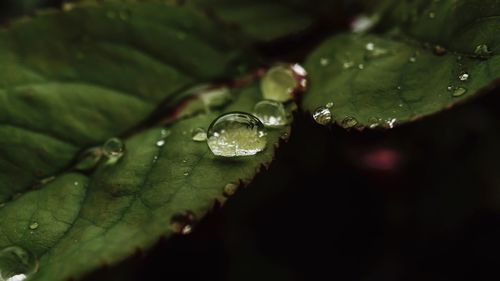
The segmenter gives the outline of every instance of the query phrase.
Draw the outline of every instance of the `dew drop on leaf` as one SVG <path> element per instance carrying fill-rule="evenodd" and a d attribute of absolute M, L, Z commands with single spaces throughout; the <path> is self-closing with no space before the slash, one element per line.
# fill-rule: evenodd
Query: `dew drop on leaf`
<path fill-rule="evenodd" d="M 268 100 L 264 100 L 257 103 L 254 108 L 254 115 L 267 127 L 280 127 L 285 125 L 288 123 L 286 111 L 282 103 L 276 101 Z"/>
<path fill-rule="evenodd" d="M 116 138 L 111 138 L 105 142 L 102 148 L 103 153 L 108 159 L 108 164 L 112 164 L 115 163 L 123 156 L 124 152 L 124 144 L 120 139 Z"/>
<path fill-rule="evenodd" d="M 208 139 L 208 146 L 214 155 L 218 156 L 227 157 L 247 156 L 254 155 L 264 150 L 267 144 L 266 134 L 264 128 L 264 124 L 256 117 L 250 114 L 242 112 L 232 112 L 222 115 L 214 120 L 208 129 L 207 137 Z"/>
<path fill-rule="evenodd" d="M 312 116 L 316 123 L 320 124 L 321 125 L 329 125 L 332 121 L 332 114 L 329 108 L 325 106 L 320 106 L 322 107 L 319 107 L 314 111 Z"/>
<path fill-rule="evenodd" d="M 453 90 L 452 95 L 454 97 L 460 97 L 464 95 L 467 91 L 467 89 L 463 87 L 458 87 Z"/>
<path fill-rule="evenodd" d="M 237 191 L 239 185 L 234 183 L 229 183 L 225 185 L 224 190 L 224 195 L 227 197 L 233 196 Z"/>
<path fill-rule="evenodd" d="M 8 246 L 10 247 L 3 248 L 0 252 L 0 280 L 5 281 L 21 281 L 25 280 L 31 276 L 37 271 L 38 267 L 38 262 L 34 254 L 25 249 L 18 246 Z"/>
<path fill-rule="evenodd" d="M 488 46 L 485 44 L 481 44 L 477 46 L 476 47 L 474 51 L 475 54 L 480 57 L 487 57 L 491 55 L 492 53 L 492 51 L 490 51 Z"/>
<path fill-rule="evenodd" d="M 232 112 L 223 115 L 215 119 L 209 127 L 207 135 L 207 142 L 210 149 L 214 155 L 219 156 L 226 157 L 249 156 L 254 155 L 262 151 L 266 148 L 267 142 L 265 130 L 264 126 L 258 118 L 250 114 L 241 112 Z"/>
<path fill-rule="evenodd" d="M 29 228 L 32 230 L 34 230 L 38 228 L 39 224 L 36 222 L 34 222 L 30 224 Z"/>
<path fill-rule="evenodd" d="M 163 147 L 165 144 L 165 140 L 164 139 L 160 139 L 162 140 L 158 140 L 156 143 L 156 146 L 159 147 Z"/>
<path fill-rule="evenodd" d="M 321 58 L 320 61 L 320 65 L 323 66 L 327 66 L 329 63 L 329 59 L 327 58 Z"/>
<path fill-rule="evenodd" d="M 207 140 L 207 132 L 202 128 L 197 128 L 193 130 L 192 131 L 192 140 L 198 142 L 203 142 Z"/>
<path fill-rule="evenodd" d="M 343 68 L 345 69 L 349 69 L 353 67 L 354 67 L 355 63 L 352 61 L 347 61 L 343 63 Z"/>
<path fill-rule="evenodd" d="M 193 225 L 196 219 L 194 213 L 187 211 L 188 212 L 180 213 L 176 214 L 172 216 L 170 223 L 170 226 L 173 231 L 178 234 L 186 235 L 191 233 L 193 229 Z"/>
<path fill-rule="evenodd" d="M 469 79 L 470 75 L 467 73 L 463 73 L 459 75 L 459 80 L 462 81 L 467 81 Z"/>
<path fill-rule="evenodd" d="M 293 98 L 293 94 L 299 89 L 305 88 L 307 80 L 304 77 L 308 74 L 301 65 L 297 64 L 291 65 L 278 65 L 268 70 L 266 74 L 262 77 L 260 85 L 264 99 L 285 102 L 290 100 Z"/>
<path fill-rule="evenodd" d="M 446 49 L 443 47 L 439 45 L 435 45 L 433 50 L 435 55 L 442 56 L 446 54 Z"/>
<path fill-rule="evenodd" d="M 342 127 L 346 128 L 347 129 L 355 127 L 357 124 L 358 126 L 358 122 L 356 118 L 348 116 L 349 117 L 344 118 L 341 123 Z"/>

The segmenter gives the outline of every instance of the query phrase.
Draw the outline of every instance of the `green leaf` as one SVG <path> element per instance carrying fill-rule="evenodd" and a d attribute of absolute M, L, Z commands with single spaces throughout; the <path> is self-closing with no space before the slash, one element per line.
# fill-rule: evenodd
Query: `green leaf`
<path fill-rule="evenodd" d="M 500 76 L 500 38 L 497 34 L 500 27 L 500 20 L 497 15 L 500 11 L 500 4 L 496 1 L 427 1 L 411 2 L 391 1 L 386 8 L 387 14 L 382 14 L 382 22 L 379 28 L 386 35 L 367 35 L 343 34 L 327 40 L 307 58 L 306 68 L 310 74 L 311 88 L 304 100 L 304 108 L 311 111 L 330 102 L 334 103 L 332 110 L 336 122 L 346 127 L 385 127 L 390 128 L 399 123 L 407 122 L 445 109 L 493 86 Z"/>
<path fill-rule="evenodd" d="M 164 103 L 167 110 L 177 105 L 181 92 L 200 83 L 205 83 L 234 74 L 237 65 L 233 63 L 237 56 L 232 42 L 228 42 L 221 28 L 217 27 L 207 18 L 191 12 L 186 9 L 159 4 L 110 4 L 101 6 L 91 5 L 64 12 L 47 12 L 32 19 L 12 23 L 8 29 L 0 31 L 0 156 L 0 203 L 36 184 L 41 179 L 51 176 L 67 167 L 78 152 L 84 148 L 100 144 L 110 137 L 123 134 L 150 115 L 160 103 Z"/>
<path fill-rule="evenodd" d="M 243 0 L 236 1 L 230 0 L 211 0 L 207 1 L 203 0 L 193 0 L 194 6 L 200 6 L 208 10 L 220 20 L 225 23 L 231 24 L 253 40 L 267 42 L 304 31 L 313 24 L 314 18 L 310 15 L 288 3 L 288 1 Z"/>
<path fill-rule="evenodd" d="M 133 254 L 136 249 L 151 247 L 161 236 L 172 236 L 171 219 L 174 215 L 190 211 L 199 219 L 211 209 L 216 199 L 223 200 L 224 187 L 229 183 L 248 183 L 261 168 L 272 160 L 280 139 L 288 136 L 290 127 L 268 131 L 268 148 L 255 156 L 236 159 L 223 159 L 215 157 L 209 150 L 206 143 L 192 141 L 191 130 L 200 127 L 207 128 L 220 111 L 184 119 L 166 128 L 170 133 L 162 147 L 156 145 L 162 128 L 151 129 L 130 138 L 126 143 L 126 153 L 116 165 L 103 165 L 90 177 L 76 173 L 65 173 L 39 190 L 29 192 L 6 204 L 0 211 L 0 227 L 3 231 L 0 237 L 0 247 L 14 244 L 30 250 L 39 258 L 39 271 L 29 280 L 65 280 L 70 277 L 78 277 L 104 264 L 117 262 Z M 235 91 L 237 99 L 223 111 L 251 111 L 254 104 L 262 98 L 257 84 Z M 33 231 L 28 227 L 36 221 L 39 226 Z"/>
<path fill-rule="evenodd" d="M 254 104 L 262 99 L 259 84 L 254 81 L 245 87 L 232 89 L 232 100 L 227 104 L 218 102 L 218 110 L 199 113 L 199 91 L 190 90 L 198 85 L 236 76 L 240 56 L 227 34 L 207 18 L 186 9 L 159 4 L 132 3 L 77 6 L 65 12 L 46 12 L 31 20 L 13 23 L 7 30 L 0 31 L 0 141 L 0 168 L 0 249 L 14 245 L 25 249 L 38 257 L 38 271 L 29 279 L 51 281 L 78 278 L 103 265 L 116 263 L 130 256 L 138 249 L 148 249 L 162 237 L 171 237 L 179 228 L 171 219 L 188 214 L 191 218 L 199 219 L 213 207 L 215 201 L 225 201 L 223 194 L 228 183 L 232 187 L 249 182 L 257 172 L 270 163 L 280 140 L 289 137 L 290 126 L 268 131 L 266 149 L 255 156 L 222 160 L 211 153 L 206 143 L 192 141 L 191 130 L 201 127 L 207 129 L 211 122 L 223 112 L 236 111 L 252 112 Z M 102 160 L 94 172 L 83 174 L 74 169 L 78 155 L 89 147 L 102 144 L 106 139 L 120 134 L 125 140 L 125 155 L 113 165 Z M 170 116 L 175 110 L 183 118 L 165 127 L 144 129 L 152 117 Z M 156 144 L 166 128 L 170 133 L 161 145 Z M 186 97 L 191 97 L 188 103 L 184 102 Z"/>

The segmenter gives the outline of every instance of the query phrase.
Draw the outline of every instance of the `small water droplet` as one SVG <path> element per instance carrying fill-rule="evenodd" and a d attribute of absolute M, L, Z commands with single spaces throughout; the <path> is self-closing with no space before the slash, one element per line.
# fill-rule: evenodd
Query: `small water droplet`
<path fill-rule="evenodd" d="M 76 181 L 72 184 L 76 187 L 77 186 L 79 186 L 79 182 L 77 181 Z"/>
<path fill-rule="evenodd" d="M 75 169 L 81 171 L 87 171 L 93 169 L 99 162 L 102 157 L 103 153 L 103 151 L 101 147 L 95 147 L 85 150 L 78 158 L 78 163 L 76 164 Z"/>
<path fill-rule="evenodd" d="M 445 55 L 447 51 L 445 48 L 439 45 L 435 45 L 433 49 L 434 50 L 434 54 L 438 55 L 439 56 Z"/>
<path fill-rule="evenodd" d="M 463 73 L 459 75 L 459 80 L 462 81 L 467 81 L 469 79 L 470 75 L 467 73 Z"/>
<path fill-rule="evenodd" d="M 189 175 L 189 172 L 186 172 L 182 175 L 187 176 Z"/>
<path fill-rule="evenodd" d="M 463 87 L 458 87 L 453 90 L 452 95 L 454 97 L 460 97 L 464 95 L 467 91 L 467 89 Z"/>
<path fill-rule="evenodd" d="M 369 128 L 373 129 L 379 127 L 380 125 L 380 118 L 374 117 L 370 117 L 368 121 L 370 125 L 369 124 Z"/>
<path fill-rule="evenodd" d="M 51 176 L 46 178 L 45 178 L 41 180 L 40 179 L 40 184 L 43 185 L 44 185 L 51 182 L 55 180 L 56 178 L 55 176 Z"/>
<path fill-rule="evenodd" d="M 398 85 L 397 88 L 397 90 L 402 90 L 402 86 Z"/>
<path fill-rule="evenodd" d="M 353 67 L 354 67 L 355 63 L 352 61 L 347 61 L 343 63 L 343 68 L 345 69 L 349 69 Z"/>
<path fill-rule="evenodd" d="M 229 183 L 225 185 L 224 190 L 224 195 L 227 197 L 233 196 L 237 191 L 239 186 L 238 184 L 230 183 Z"/>
<path fill-rule="evenodd" d="M 378 18 L 376 15 L 371 17 L 365 15 L 361 15 L 354 19 L 354 20 L 351 24 L 351 30 L 355 33 L 361 33 L 365 32 L 369 30 L 375 25 L 378 20 Z"/>
<path fill-rule="evenodd" d="M 178 234 L 186 235 L 191 233 L 193 229 L 193 225 L 196 219 L 196 218 L 193 212 L 187 211 L 187 212 L 175 214 L 171 219 L 170 226 L 173 231 Z"/>
<path fill-rule="evenodd" d="M 34 230 L 38 228 L 39 226 L 40 225 L 36 222 L 34 222 L 30 224 L 29 228 L 32 230 Z"/>
<path fill-rule="evenodd" d="M 409 60 L 411 63 L 415 63 L 417 61 L 416 57 L 413 56 L 409 58 Z"/>
<path fill-rule="evenodd" d="M 431 13 L 430 11 L 428 15 L 430 19 L 434 19 L 436 16 L 436 14 L 435 13 L 431 11 Z"/>
<path fill-rule="evenodd" d="M 5 207 L 5 203 L 0 203 L 0 208 L 1 208 Z"/>
<path fill-rule="evenodd" d="M 207 142 L 209 147 L 213 154 L 217 156 L 228 157 L 247 156 L 254 155 L 262 151 L 266 148 L 267 142 L 265 135 L 264 126 L 258 118 L 250 114 L 241 112 L 231 112 L 223 115 L 214 120 L 210 126 L 207 134 L 208 140 Z"/>
<path fill-rule="evenodd" d="M 333 102 L 330 102 L 326 104 L 326 107 L 329 109 L 333 108 L 334 104 Z"/>
<path fill-rule="evenodd" d="M 327 66 L 329 63 L 329 59 L 327 58 L 321 58 L 320 61 L 320 65 L 325 66 Z"/>
<path fill-rule="evenodd" d="M 157 156 L 156 154 L 153 158 L 152 162 L 153 164 L 157 162 L 159 158 L 158 154 Z"/>
<path fill-rule="evenodd" d="M 325 126 L 331 124 L 333 117 L 331 112 L 329 108 L 325 106 L 320 106 L 322 107 L 319 107 L 314 111 L 312 116 L 316 123 L 320 124 Z"/>
<path fill-rule="evenodd" d="M 203 142 L 207 140 L 207 135 L 206 131 L 202 128 L 197 128 L 192 131 L 192 140 L 198 142 Z"/>
<path fill-rule="evenodd" d="M 485 44 L 481 44 L 477 46 L 476 47 L 474 51 L 474 52 L 477 56 L 482 58 L 489 57 L 492 53 L 492 51 L 490 51 L 488 46 Z"/>
<path fill-rule="evenodd" d="M 343 127 L 347 129 L 352 128 L 356 126 L 357 126 L 358 122 L 356 118 L 348 116 L 349 117 L 347 117 L 343 119 L 341 124 L 342 126 Z"/>
<path fill-rule="evenodd" d="M 161 139 L 157 141 L 156 144 L 157 147 L 163 147 L 165 144 L 165 140 L 163 139 Z"/>
<path fill-rule="evenodd" d="M 397 123 L 397 119 L 395 118 L 394 118 L 387 120 L 386 123 L 388 127 L 392 129 L 393 128 L 394 128 Z"/>
<path fill-rule="evenodd" d="M 382 56 L 386 55 L 389 53 L 388 50 L 378 47 L 376 47 L 374 43 L 370 42 L 365 45 L 366 52 L 367 51 L 365 54 L 365 58 L 369 60 L 370 59 L 378 58 Z"/>
<path fill-rule="evenodd" d="M 10 247 L 3 248 L 0 252 L 0 280 L 11 281 L 21 281 L 25 280 L 33 275 L 38 269 L 38 262 L 34 254 L 18 246 L 8 246 Z"/>
<path fill-rule="evenodd" d="M 361 71 L 362 70 L 364 69 L 364 64 L 359 64 L 358 67 Z"/>
<path fill-rule="evenodd" d="M 302 86 L 296 77 L 296 75 L 301 76 L 305 76 L 306 73 L 300 65 L 295 64 L 294 66 L 280 65 L 271 68 L 267 72 L 262 78 L 260 83 L 261 89 L 264 99 L 273 100 L 281 102 L 285 102 L 290 100 L 294 97 L 292 95 L 295 91 L 297 89 Z M 305 79 L 301 80 L 305 83 Z"/>
<path fill-rule="evenodd" d="M 448 86 L 447 89 L 449 91 L 451 91 L 455 88 L 452 86 Z"/>
<path fill-rule="evenodd" d="M 171 133 L 170 131 L 166 129 L 162 129 L 160 132 L 160 136 L 161 138 L 165 138 L 169 136 Z"/>
<path fill-rule="evenodd" d="M 103 153 L 108 159 L 108 164 L 113 164 L 115 163 L 123 156 L 124 152 L 124 144 L 120 139 L 116 138 L 112 138 L 107 141 L 104 144 L 102 148 Z"/>
<path fill-rule="evenodd" d="M 254 115 L 267 127 L 282 127 L 288 123 L 286 111 L 282 103 L 276 101 L 268 100 L 264 100 L 257 103 L 254 107 Z"/>

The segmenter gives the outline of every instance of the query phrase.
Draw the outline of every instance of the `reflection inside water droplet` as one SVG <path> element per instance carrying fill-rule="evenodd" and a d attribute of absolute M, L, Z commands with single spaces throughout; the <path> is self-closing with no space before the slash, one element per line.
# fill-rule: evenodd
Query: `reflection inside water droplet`
<path fill-rule="evenodd" d="M 463 73 L 459 75 L 459 80 L 462 81 L 467 81 L 469 78 L 469 74 L 467 73 Z"/>
<path fill-rule="evenodd" d="M 319 107 L 314 111 L 312 116 L 316 123 L 320 124 L 321 125 L 329 125 L 332 121 L 333 117 L 331 112 L 329 108 L 326 106 L 322 106 L 320 107 Z"/>
<path fill-rule="evenodd" d="M 18 246 L 10 246 L 5 248 L 0 251 L 0 280 L 10 281 L 19 280 L 24 280 L 29 277 L 37 271 L 38 267 L 38 262 L 35 256 L 30 252 Z"/>
<path fill-rule="evenodd" d="M 103 153 L 108 159 L 107 163 L 109 164 L 113 164 L 115 163 L 123 156 L 124 152 L 124 144 L 120 139 L 116 138 L 112 138 L 107 141 L 104 144 L 102 148 Z"/>
<path fill-rule="evenodd" d="M 257 103 L 254 108 L 254 115 L 267 127 L 280 127 L 285 125 L 288 123 L 286 111 L 282 103 L 276 101 L 268 100 L 264 100 Z"/>
<path fill-rule="evenodd" d="M 262 122 L 256 117 L 250 114 L 241 112 L 231 112 L 223 115 L 214 120 L 210 126 L 207 134 L 208 140 L 207 142 L 209 147 L 213 154 L 217 156 L 228 157 L 247 156 L 254 155 L 264 150 L 267 144 L 266 135 Z"/>
<path fill-rule="evenodd" d="M 347 129 L 352 128 L 356 126 L 357 126 L 358 122 L 356 118 L 348 116 L 349 117 L 344 118 L 341 123 L 342 127 L 346 128 Z"/>

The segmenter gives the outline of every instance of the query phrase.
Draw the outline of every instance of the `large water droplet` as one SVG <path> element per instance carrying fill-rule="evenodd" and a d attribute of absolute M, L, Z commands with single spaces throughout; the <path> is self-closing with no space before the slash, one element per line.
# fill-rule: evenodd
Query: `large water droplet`
<path fill-rule="evenodd" d="M 463 73 L 459 75 L 459 80 L 463 81 L 467 81 L 469 78 L 471 76 L 467 73 Z"/>
<path fill-rule="evenodd" d="M 296 78 L 300 76 L 305 76 L 305 70 L 297 64 L 292 66 L 286 65 L 279 65 L 272 68 L 265 74 L 261 80 L 261 88 L 264 99 L 279 101 L 280 102 L 285 102 L 292 99 L 294 91 L 300 87 L 305 86 L 300 83 L 305 83 L 305 79 L 298 81 L 300 79 Z"/>
<path fill-rule="evenodd" d="M 107 141 L 104 144 L 102 148 L 103 153 L 108 159 L 107 163 L 110 164 L 116 163 L 123 155 L 124 153 L 124 144 L 120 139 L 116 138 L 112 138 Z"/>
<path fill-rule="evenodd" d="M 196 219 L 196 218 L 193 212 L 187 211 L 187 212 L 175 214 L 171 219 L 170 226 L 173 231 L 178 234 L 186 235 L 191 233 L 193 229 L 193 225 Z"/>
<path fill-rule="evenodd" d="M 30 252 L 18 246 L 10 246 L 5 248 L 0 251 L 0 281 L 20 281 L 24 280 L 28 278 L 37 271 L 38 267 L 38 262 L 35 256 Z"/>
<path fill-rule="evenodd" d="M 258 118 L 250 114 L 241 112 L 231 112 L 223 115 L 214 120 L 210 126 L 207 134 L 208 140 L 207 142 L 210 149 L 214 155 L 226 157 L 247 156 L 254 155 L 264 150 L 267 144 L 267 141 L 265 135 L 264 126 Z"/>
<path fill-rule="evenodd" d="M 332 114 L 329 108 L 325 106 L 320 106 L 322 107 L 318 107 L 313 113 L 313 118 L 316 122 L 317 123 L 321 125 L 329 125 L 332 121 Z"/>
<path fill-rule="evenodd" d="M 203 142 L 207 140 L 207 135 L 206 131 L 202 128 L 197 128 L 192 131 L 192 140 L 198 142 Z"/>
<path fill-rule="evenodd" d="M 358 122 L 356 118 L 348 116 L 349 117 L 344 118 L 341 123 L 342 127 L 346 128 L 347 129 L 352 128 L 356 126 L 357 126 Z"/>
<path fill-rule="evenodd" d="M 270 100 L 264 100 L 257 103 L 254 108 L 254 115 L 267 127 L 280 127 L 285 125 L 288 123 L 286 111 L 282 103 Z"/>

